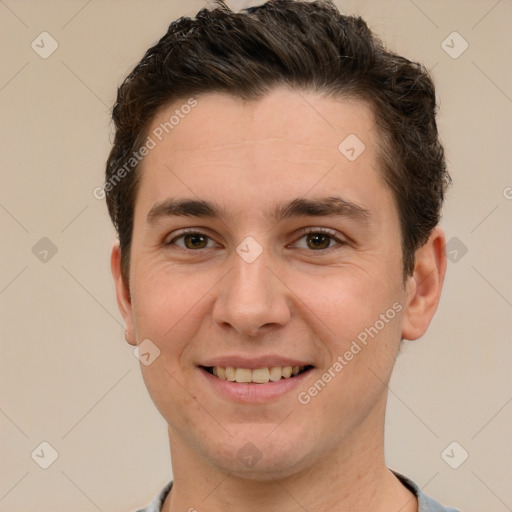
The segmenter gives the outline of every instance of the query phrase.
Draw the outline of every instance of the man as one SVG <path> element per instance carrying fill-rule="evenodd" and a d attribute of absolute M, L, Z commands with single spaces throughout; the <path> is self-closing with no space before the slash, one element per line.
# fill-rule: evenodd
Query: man
<path fill-rule="evenodd" d="M 126 340 L 139 349 L 143 378 L 154 403 L 167 422 L 174 478 L 144 511 L 276 511 L 429 512 L 454 511 L 425 496 L 413 482 L 387 468 L 384 457 L 384 422 L 388 384 L 402 339 L 415 340 L 424 334 L 438 305 L 446 268 L 445 237 L 438 224 L 448 176 L 436 126 L 434 85 L 424 68 L 386 50 L 360 18 L 342 16 L 332 3 L 275 0 L 236 14 L 223 4 L 175 22 L 120 86 L 113 114 L 117 134 L 107 164 L 105 189 L 110 213 L 119 236 L 110 258 L 119 307 L 126 324 Z"/>

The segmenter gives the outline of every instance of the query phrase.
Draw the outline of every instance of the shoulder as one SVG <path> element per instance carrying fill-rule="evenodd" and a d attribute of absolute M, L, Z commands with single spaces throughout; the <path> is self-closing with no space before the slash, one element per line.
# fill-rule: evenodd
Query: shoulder
<path fill-rule="evenodd" d="M 417 496 L 419 506 L 418 508 L 418 512 L 460 512 L 460 510 L 450 507 L 446 507 L 423 493 L 416 483 L 403 475 L 393 471 L 396 477 Z M 166 498 L 172 487 L 172 481 L 170 481 L 155 497 L 151 503 L 146 507 L 137 511 L 138 512 L 161 512 L 161 508 Z"/>
<path fill-rule="evenodd" d="M 161 512 L 162 507 L 165 500 L 172 487 L 172 479 L 154 498 L 150 504 L 146 507 L 135 512 Z"/>
<path fill-rule="evenodd" d="M 417 484 L 408 478 L 394 471 L 392 471 L 399 480 L 415 494 L 418 500 L 418 512 L 460 512 L 460 510 L 451 507 L 447 507 L 441 504 L 437 501 L 424 494 L 421 490 Z"/>

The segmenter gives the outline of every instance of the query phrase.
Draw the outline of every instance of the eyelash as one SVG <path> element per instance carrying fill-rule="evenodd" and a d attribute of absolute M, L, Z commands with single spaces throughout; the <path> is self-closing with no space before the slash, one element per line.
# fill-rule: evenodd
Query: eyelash
<path fill-rule="evenodd" d="M 327 228 L 309 228 L 311 229 L 302 230 L 301 235 L 297 240 L 297 241 L 310 234 L 320 234 L 327 235 L 337 242 L 339 246 L 347 245 L 347 242 L 337 237 L 335 231 Z M 164 244 L 166 246 L 175 245 L 175 242 L 187 235 L 199 235 L 211 240 L 211 237 L 199 231 L 192 229 L 185 229 L 180 234 Z M 194 252 L 204 250 L 208 250 L 208 248 L 190 249 L 177 246 L 179 249 L 190 252 Z M 322 254 L 334 248 L 334 246 L 324 249 L 314 250 L 310 250 L 310 252 L 318 253 Z"/>

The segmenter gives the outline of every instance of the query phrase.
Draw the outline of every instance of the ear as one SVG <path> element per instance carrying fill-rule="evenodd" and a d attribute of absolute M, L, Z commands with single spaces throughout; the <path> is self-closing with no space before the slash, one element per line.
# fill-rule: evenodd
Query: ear
<path fill-rule="evenodd" d="M 429 238 L 426 244 L 418 249 L 415 254 L 415 264 L 413 274 L 408 279 L 406 285 L 407 294 L 405 311 L 402 326 L 402 337 L 409 340 L 416 340 L 425 333 L 438 306 L 446 271 L 447 261 L 445 247 L 445 235 L 440 227 L 436 227 Z"/>
<path fill-rule="evenodd" d="M 123 277 L 121 270 L 121 252 L 118 240 L 113 245 L 111 256 L 111 270 L 115 285 L 117 302 L 119 310 L 125 322 L 126 328 L 125 338 L 128 343 L 135 346 L 136 345 L 131 300 L 129 289 Z"/>

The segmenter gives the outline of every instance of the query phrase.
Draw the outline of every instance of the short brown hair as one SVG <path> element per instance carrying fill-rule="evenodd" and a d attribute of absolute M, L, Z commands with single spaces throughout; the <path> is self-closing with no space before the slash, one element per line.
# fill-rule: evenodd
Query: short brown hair
<path fill-rule="evenodd" d="M 112 117 L 115 124 L 115 138 L 106 166 L 106 202 L 120 241 L 123 275 L 127 283 L 135 201 L 140 177 L 137 164 L 119 180 L 120 170 L 144 142 L 151 122 L 158 111 L 174 101 L 203 93 L 222 92 L 248 100 L 260 98 L 279 85 L 287 85 L 297 90 L 316 92 L 335 98 L 355 98 L 367 101 L 373 109 L 380 133 L 380 161 L 385 181 L 392 190 L 399 214 L 401 228 L 404 278 L 413 272 L 415 251 L 424 244 L 439 221 L 446 186 L 450 181 L 436 125 L 436 104 L 434 84 L 425 67 L 387 50 L 361 17 L 342 15 L 332 1 L 273 0 L 236 13 L 219 0 L 216 9 L 200 9 L 195 18 L 183 17 L 171 23 L 165 35 L 151 48 L 119 87 Z"/>

